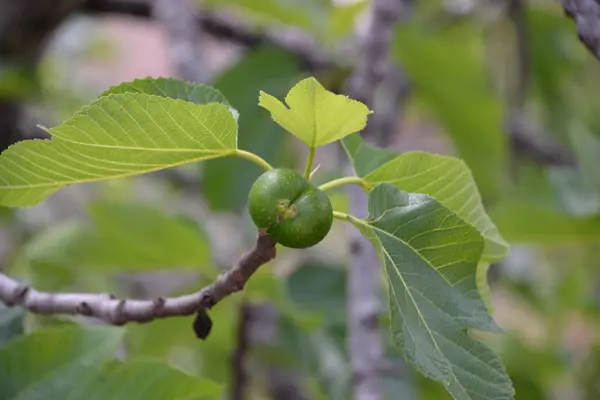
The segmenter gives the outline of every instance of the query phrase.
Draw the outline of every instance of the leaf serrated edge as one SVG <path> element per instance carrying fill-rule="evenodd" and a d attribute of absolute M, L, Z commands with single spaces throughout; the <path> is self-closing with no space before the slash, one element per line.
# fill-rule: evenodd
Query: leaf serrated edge
<path fill-rule="evenodd" d="M 471 171 L 465 161 L 456 157 L 442 155 L 418 150 L 414 150 L 398 154 L 398 156 L 382 164 L 372 171 L 362 177 L 367 182 L 369 182 L 368 177 L 374 173 L 378 169 L 388 165 L 404 155 L 417 155 L 431 157 L 443 161 L 448 161 L 452 160 L 457 162 L 468 171 L 473 184 L 475 187 L 475 196 L 477 200 L 477 204 L 483 206 L 483 200 L 480 193 Z M 489 259 L 485 257 L 486 261 L 497 261 L 503 259 L 507 255 L 510 250 L 510 245 L 501 234 L 496 225 L 484 208 L 483 211 L 488 218 L 489 222 L 497 232 L 497 238 L 500 240 L 492 240 L 496 243 L 504 248 L 504 253 Z M 386 181 L 371 181 L 372 188 L 382 183 L 391 183 L 397 180 L 388 180 Z M 447 208 L 442 202 L 435 197 L 421 192 L 415 192 L 426 195 L 434 199 Z M 485 241 L 487 232 L 481 232 L 478 227 L 473 227 L 482 235 Z M 457 214 L 463 221 L 465 219 Z M 398 181 L 404 178 L 397 178 Z"/>
<path fill-rule="evenodd" d="M 198 83 L 183 79 L 170 77 L 155 77 L 147 76 L 142 78 L 137 78 L 133 80 L 122 82 L 118 84 L 112 85 L 98 96 L 96 99 L 102 98 L 107 96 L 111 94 L 127 94 L 125 93 L 112 93 L 115 89 L 121 86 L 128 85 L 132 85 L 137 82 L 164 81 L 175 82 L 179 82 L 184 84 L 208 89 L 216 92 L 222 96 L 226 101 L 226 103 L 216 102 L 218 103 L 227 105 L 231 106 L 228 100 L 223 94 L 220 90 L 213 86 L 201 83 Z M 131 92 L 129 93 L 149 94 L 140 91 Z M 165 96 L 160 96 L 158 97 L 168 98 L 173 99 Z M 210 104 L 209 102 L 204 104 Z"/>
<path fill-rule="evenodd" d="M 431 330 L 410 292 L 409 287 L 400 273 L 398 276 L 405 287 L 417 312 L 438 352 L 444 357 L 444 362 L 449 365 L 449 371 L 454 377 L 454 381 L 457 382 L 466 393 L 468 392 L 453 371 L 452 365 L 441 350 L 440 350 Z M 379 228 L 372 226 L 369 219 L 362 219 L 346 214 L 344 219 L 351 223 L 360 225 L 364 228 L 371 230 L 372 232 L 379 231 L 384 234 L 395 237 L 390 233 Z M 428 195 L 418 193 L 433 200 L 438 204 L 438 205 L 459 219 L 465 225 L 472 228 L 479 236 L 483 242 L 483 236 L 478 229 L 433 197 Z M 499 364 L 500 372 L 508 378 L 508 383 L 499 386 L 507 391 L 510 398 L 514 398 L 515 390 L 504 365 L 500 361 Z M 371 237 L 366 238 L 373 244 L 374 240 L 377 244 L 376 253 L 391 259 L 388 253 L 382 244 L 380 239 L 376 234 Z M 423 374 L 439 382 L 441 382 L 438 378 L 422 370 L 411 357 L 406 357 L 407 361 Z M 386 276 L 390 279 L 385 264 L 385 260 L 381 260 L 384 264 L 381 269 Z M 496 333 L 503 332 L 494 324 L 498 330 L 490 329 L 489 332 Z M 418 253 L 410 244 L 400 241 L 410 248 L 418 254 Z M 423 259 L 433 270 L 437 272 L 427 259 Z M 500 360 L 498 355 L 486 346 L 491 351 L 499 362 Z M 486 305 L 481 293 L 479 293 L 479 299 Z M 393 286 L 388 283 L 388 289 L 394 292 Z M 465 327 L 466 331 L 476 328 Z M 451 286 L 444 276 L 440 276 Z M 403 313 L 399 307 L 398 312 Z M 385 210 L 383 215 L 390 210 Z M 391 309 L 388 313 L 392 314 Z M 379 220 L 381 216 L 376 219 Z"/>

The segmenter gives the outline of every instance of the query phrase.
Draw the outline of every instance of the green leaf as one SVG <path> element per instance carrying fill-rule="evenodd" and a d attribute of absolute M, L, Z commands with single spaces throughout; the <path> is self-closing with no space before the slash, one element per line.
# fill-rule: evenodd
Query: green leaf
<path fill-rule="evenodd" d="M 339 40 L 352 32 L 354 28 L 357 18 L 364 10 L 367 6 L 368 2 L 364 0 L 360 0 L 355 2 L 351 2 L 348 4 L 343 3 L 339 4 L 335 4 L 330 14 L 328 22 L 329 27 L 328 32 L 331 37 L 335 40 Z"/>
<path fill-rule="evenodd" d="M 63 291 L 71 289 L 73 284 L 82 276 L 78 244 L 90 233 L 83 221 L 68 220 L 49 227 L 37 233 L 23 247 L 21 256 L 27 267 L 30 284 L 46 291 Z"/>
<path fill-rule="evenodd" d="M 425 104 L 438 119 L 452 139 L 460 156 L 469 166 L 481 191 L 486 195 L 495 196 L 500 194 L 508 161 L 508 144 L 507 137 L 502 130 L 504 113 L 502 101 L 492 91 L 483 61 L 483 32 L 472 24 L 457 24 L 441 32 L 434 29 L 423 29 L 416 24 L 404 24 L 397 29 L 394 50 L 395 56 L 414 85 L 413 94 Z"/>
<path fill-rule="evenodd" d="M 352 166 L 356 174 L 360 177 L 364 177 L 385 164 L 399 157 L 399 154 L 392 150 L 377 147 L 369 144 L 364 141 L 359 134 L 352 134 L 342 139 L 342 144 L 352 164 Z"/>
<path fill-rule="evenodd" d="M 310 77 L 301 81 L 290 90 L 285 98 L 287 106 L 273 96 L 261 91 L 259 98 L 259 105 L 269 111 L 274 121 L 301 140 L 310 147 L 318 147 L 338 140 L 349 134 L 360 131 L 366 126 L 367 116 L 371 113 L 365 105 L 342 95 L 337 95 L 327 90 L 314 78 Z"/>
<path fill-rule="evenodd" d="M 589 182 L 586 175 L 580 171 L 580 168 L 568 166 L 551 166 L 545 168 L 547 182 L 554 187 L 554 191 L 549 198 L 559 204 L 561 208 L 574 216 L 585 216 L 598 214 L 600 210 L 600 191 L 595 188 L 593 184 Z"/>
<path fill-rule="evenodd" d="M 490 262 L 480 262 L 478 265 L 476 275 L 476 282 L 479 293 L 487 308 L 489 312 L 493 312 L 493 308 L 492 299 L 491 289 L 489 285 L 487 277 L 490 266 Z"/>
<path fill-rule="evenodd" d="M 302 310 L 307 311 L 317 312 L 324 315 L 326 325 L 344 324 L 346 320 L 346 270 L 338 266 L 333 266 L 314 263 L 308 263 L 301 266 L 290 275 L 286 282 L 288 294 L 292 301 Z"/>
<path fill-rule="evenodd" d="M 297 156 L 295 152 L 286 145 L 294 139 L 270 119 L 268 113 L 262 112 L 256 101 L 256 93 L 262 89 L 277 96 L 284 96 L 287 90 L 297 79 L 299 68 L 297 60 L 287 52 L 277 49 L 266 48 L 251 52 L 229 70 L 223 72 L 214 83 L 228 98 L 240 113 L 239 124 L 239 140 L 238 147 L 258 155 L 272 164 L 281 167 L 294 168 Z M 258 166 L 236 158 L 220 158 L 202 165 L 203 170 L 202 181 L 203 192 L 212 210 L 240 211 L 246 206 L 248 190 L 256 178 L 264 171 Z M 223 179 L 223 177 L 236 177 L 231 179 Z M 277 64 L 277 68 L 271 67 Z"/>
<path fill-rule="evenodd" d="M 350 398 L 348 393 L 350 377 L 349 365 L 346 355 L 344 337 L 336 336 L 331 328 L 307 330 L 289 315 L 282 315 L 279 322 L 280 337 L 276 349 L 278 355 L 292 361 L 295 369 L 299 370 L 305 376 L 316 376 L 320 387 L 327 395 L 327 399 L 336 400 L 344 400 Z"/>
<path fill-rule="evenodd" d="M 49 129 L 52 139 L 23 141 L 8 148 L 0 157 L 0 206 L 34 206 L 61 188 L 70 184 L 88 182 L 123 177 L 150 172 L 183 164 L 226 156 L 234 153 L 237 147 L 237 119 L 227 105 L 215 103 L 201 105 L 139 93 L 111 94 L 96 100 L 59 126 Z"/>
<path fill-rule="evenodd" d="M 273 26 L 290 25 L 298 27 L 310 32 L 314 33 L 320 25 L 321 20 L 327 15 L 329 3 L 321 0 L 306 0 L 299 2 L 292 0 L 263 0 L 259 1 L 251 0 L 204 0 L 202 4 L 203 8 L 220 10 L 225 9 L 239 15 L 246 22 L 253 22 L 262 26 L 269 28 Z"/>
<path fill-rule="evenodd" d="M 212 381 L 191 376 L 171 367 L 166 363 L 158 360 L 146 359 L 134 359 L 115 368 L 108 368 L 90 384 L 86 385 L 81 392 L 85 394 L 85 400 L 163 400 L 167 399 L 180 400 L 217 400 L 221 398 L 223 388 Z"/>
<path fill-rule="evenodd" d="M 365 221 L 349 218 L 373 244 L 384 264 L 389 286 L 391 327 L 396 343 L 402 350 L 406 359 L 425 375 L 444 384 L 449 393 L 457 400 L 513 399 L 514 393 L 511 383 L 498 357 L 489 349 L 469 335 L 468 328 L 499 332 L 498 328 L 488 313 L 476 287 L 476 270 L 483 248 L 483 241 L 478 231 L 436 200 L 426 195 L 406 193 L 389 184 L 379 184 L 369 194 L 369 218 Z"/>
<path fill-rule="evenodd" d="M 0 347 L 1 347 L 15 337 L 23 334 L 24 330 L 23 326 L 25 317 L 25 313 L 23 309 L 18 307 L 10 308 L 5 307 L 3 304 L 0 304 Z"/>
<path fill-rule="evenodd" d="M 385 182 L 390 183 L 402 190 L 414 193 L 421 193 L 431 196 L 454 212 L 460 217 L 478 229 L 484 238 L 485 242 L 483 258 L 488 261 L 496 261 L 504 258 L 510 248 L 500 234 L 494 223 L 486 213 L 477 187 L 469 168 L 462 160 L 452 157 L 416 151 L 407 152 L 400 155 L 391 151 L 378 148 L 365 143 L 357 134 L 345 138 L 342 142 L 356 173 L 371 185 Z"/>
<path fill-rule="evenodd" d="M 208 85 L 192 83 L 173 78 L 153 78 L 149 77 L 142 79 L 137 79 L 130 82 L 125 82 L 111 87 L 98 97 L 104 97 L 113 94 L 138 93 L 153 95 L 173 99 L 179 99 L 197 104 L 218 103 L 229 105 L 227 98 L 217 89 Z"/>
<path fill-rule="evenodd" d="M 217 272 L 212 268 L 210 245 L 207 237 L 197 228 L 175 217 L 166 214 L 158 208 L 142 204 L 119 202 L 103 202 L 92 205 L 89 211 L 93 224 L 93 231 L 90 236 L 79 243 L 79 249 L 84 265 L 101 267 L 103 271 L 108 270 L 121 271 L 125 270 L 182 267 L 194 267 L 210 274 Z"/>
<path fill-rule="evenodd" d="M 600 194 L 600 137 L 593 134 L 581 123 L 573 123 L 569 131 L 572 147 L 578 162 L 582 181 L 598 194 Z"/>
<path fill-rule="evenodd" d="M 112 202 L 93 202 L 88 211 L 91 221 L 91 225 L 69 222 L 53 227 L 35 237 L 25 248 L 26 260 L 38 266 L 51 266 L 69 271 L 80 271 L 109 273 L 172 268 L 193 268 L 210 276 L 218 272 L 213 267 L 209 242 L 207 237 L 196 227 L 174 216 L 170 216 L 157 208 L 142 203 Z M 50 283 L 61 277 L 51 276 Z M 45 285 L 49 282 L 43 281 L 44 289 L 49 290 Z"/>
<path fill-rule="evenodd" d="M 205 341 L 200 345 L 196 344 L 192 354 L 195 358 L 197 369 L 199 374 L 204 377 L 220 383 L 226 384 L 229 380 L 231 375 L 231 364 L 230 357 L 235 351 L 237 345 L 236 328 L 239 321 L 239 304 L 233 298 L 232 301 L 226 301 L 221 303 L 210 312 L 210 316 L 213 321 L 213 325 L 211 333 Z"/>
<path fill-rule="evenodd" d="M 386 354 L 386 361 L 389 369 L 392 369 L 392 372 L 384 374 L 382 378 L 382 384 L 384 396 L 384 400 L 409 399 L 423 399 L 422 397 L 418 396 L 414 381 L 413 371 L 407 363 L 401 357 L 397 355 L 398 351 L 394 348 L 395 352 L 391 354 Z"/>
<path fill-rule="evenodd" d="M 527 20 L 528 29 L 536 34 L 531 34 L 528 43 L 528 49 L 530 64 L 530 70 L 529 74 L 532 86 L 531 91 L 536 94 L 543 105 L 540 110 L 545 121 L 544 125 L 552 128 L 552 134 L 559 135 L 568 131 L 567 123 L 580 108 L 570 93 L 570 86 L 587 60 L 587 49 L 579 44 L 577 36 L 573 34 L 570 20 L 554 10 L 537 4 L 530 4 L 524 9 Z M 579 98 L 589 104 L 589 96 L 584 95 Z M 588 87 L 594 87 L 588 83 L 583 83 Z"/>
<path fill-rule="evenodd" d="M 500 231 L 510 242 L 529 243 L 557 244 L 584 242 L 600 242 L 600 216 L 578 217 L 571 215 L 556 209 L 533 202 L 516 201 L 504 201 L 495 205 L 489 212 L 497 223 Z"/>
<path fill-rule="evenodd" d="M 105 363 L 113 358 L 122 338 L 122 330 L 111 327 L 86 327 L 77 326 L 71 327 L 42 329 L 26 336 L 22 336 L 12 341 L 6 346 L 0 349 L 0 399 L 35 400 L 40 399 L 68 399 L 72 394 L 74 384 L 95 379 Z"/>

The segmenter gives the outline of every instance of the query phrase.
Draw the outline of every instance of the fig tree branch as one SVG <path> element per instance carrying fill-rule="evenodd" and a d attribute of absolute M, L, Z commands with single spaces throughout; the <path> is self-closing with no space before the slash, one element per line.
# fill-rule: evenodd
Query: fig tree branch
<path fill-rule="evenodd" d="M 213 283 L 192 294 L 167 298 L 161 297 L 151 300 L 119 299 L 109 294 L 77 293 L 52 293 L 39 291 L 0 272 L 0 300 L 8 306 L 19 306 L 37 314 L 67 314 L 94 317 L 113 325 L 121 325 L 132 322 L 146 323 L 155 319 L 190 315 L 211 308 L 226 297 L 243 289 L 246 283 L 258 269 L 262 265 L 274 259 L 276 254 L 276 244 L 270 236 L 259 233 L 254 247 L 243 255 L 231 269 L 223 271 Z"/>
<path fill-rule="evenodd" d="M 600 3 L 596 0 L 562 0 L 563 7 L 567 15 L 573 19 L 576 25 L 578 36 L 581 41 L 596 58 L 600 60 Z"/>

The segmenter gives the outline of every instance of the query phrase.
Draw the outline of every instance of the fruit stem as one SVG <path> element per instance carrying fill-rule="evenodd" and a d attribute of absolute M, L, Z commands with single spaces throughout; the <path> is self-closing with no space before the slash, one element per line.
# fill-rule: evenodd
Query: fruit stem
<path fill-rule="evenodd" d="M 318 187 L 320 190 L 324 191 L 338 187 L 350 184 L 357 184 L 361 186 L 366 189 L 366 182 L 362 178 L 354 176 L 345 177 L 336 179 L 325 183 Z"/>
<path fill-rule="evenodd" d="M 312 171 L 312 167 L 314 160 L 315 151 L 316 147 L 310 147 L 309 149 L 309 153 L 306 168 L 304 174 L 305 179 L 310 180 L 310 176 Z"/>
<path fill-rule="evenodd" d="M 337 219 L 348 221 L 352 218 L 351 217 L 349 214 L 342 212 L 337 211 L 333 211 L 333 216 L 336 220 Z"/>
<path fill-rule="evenodd" d="M 239 156 L 237 157 L 243 158 L 252 162 L 262 167 L 263 169 L 268 170 L 272 170 L 273 168 L 269 163 L 259 156 L 253 153 L 246 151 L 238 149 L 236 149 L 234 153 L 234 155 Z"/>

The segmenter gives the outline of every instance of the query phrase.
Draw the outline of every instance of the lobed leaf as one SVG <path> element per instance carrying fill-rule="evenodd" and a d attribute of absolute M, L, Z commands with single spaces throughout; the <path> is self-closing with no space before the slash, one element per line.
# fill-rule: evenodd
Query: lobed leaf
<path fill-rule="evenodd" d="M 216 103 L 199 105 L 187 102 L 138 93 L 107 95 L 96 100 L 59 126 L 49 129 L 52 139 L 23 141 L 10 147 L 0 155 L 0 206 L 34 206 L 61 188 L 68 185 L 128 176 L 150 172 L 186 163 L 222 157 L 234 153 L 237 147 L 237 119 L 227 105 Z"/>
<path fill-rule="evenodd" d="M 400 155 L 389 150 L 381 149 L 366 143 L 357 134 L 345 138 L 342 142 L 357 175 L 363 178 L 368 184 L 373 185 L 386 182 L 392 184 L 402 190 L 414 193 L 421 193 L 431 196 L 454 212 L 460 217 L 478 229 L 484 238 L 485 244 L 483 255 L 484 260 L 491 261 L 496 261 L 506 257 L 509 247 L 500 234 L 494 223 L 486 213 L 476 184 L 468 167 L 462 160 L 452 157 L 416 151 L 407 152 Z"/>
<path fill-rule="evenodd" d="M 301 140 L 310 147 L 318 147 L 338 140 L 352 133 L 360 131 L 366 126 L 369 110 L 364 104 L 342 95 L 335 94 L 327 90 L 314 78 L 310 77 L 301 81 L 290 90 L 285 98 L 287 105 L 261 90 L 259 97 L 259 105 L 269 111 L 274 121 Z"/>
<path fill-rule="evenodd" d="M 384 265 L 389 287 L 391 329 L 396 343 L 402 350 L 406 359 L 427 377 L 441 382 L 456 400 L 513 399 L 514 389 L 498 357 L 489 349 L 469 335 L 468 328 L 499 332 L 477 290 L 476 277 L 477 265 L 484 247 L 482 238 L 478 231 L 436 200 L 426 195 L 405 193 L 392 185 L 384 183 L 376 186 L 369 195 L 369 218 L 365 221 L 349 218 L 375 247 Z"/>

